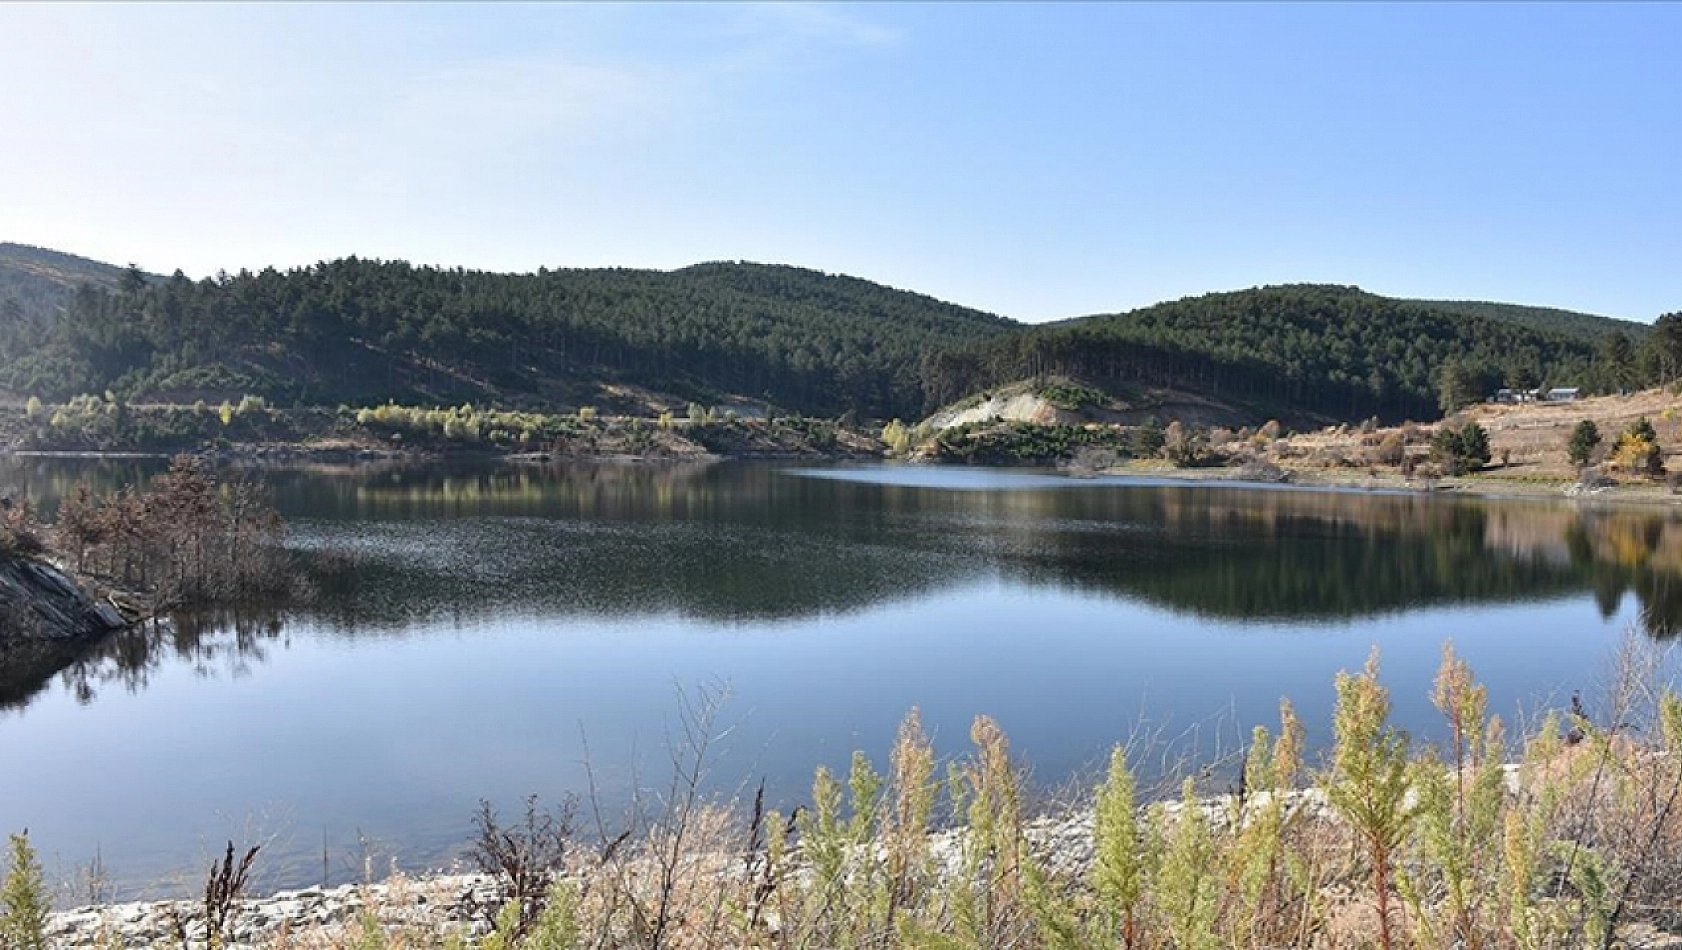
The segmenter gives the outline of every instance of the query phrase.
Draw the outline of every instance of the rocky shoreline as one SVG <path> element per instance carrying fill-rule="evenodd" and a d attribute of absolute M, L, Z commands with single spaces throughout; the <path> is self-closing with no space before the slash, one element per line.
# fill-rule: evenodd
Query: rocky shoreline
<path fill-rule="evenodd" d="M 226 950 L 246 950 L 273 945 L 285 938 L 304 938 L 328 946 L 345 946 L 373 920 L 386 932 L 404 931 L 441 939 L 453 934 L 475 939 L 492 932 L 496 915 L 510 895 L 503 881 L 483 873 L 443 872 L 413 876 L 396 874 L 380 882 L 287 890 L 239 901 L 229 918 Z M 202 902 L 182 899 L 85 905 L 51 914 L 46 932 L 50 946 L 63 950 L 123 947 L 180 946 L 183 932 L 190 943 L 202 946 L 209 934 Z M 1029 839 L 1044 855 L 1050 868 L 1062 873 L 1083 873 L 1093 860 L 1093 814 L 1088 811 L 1031 820 L 1025 830 Z M 957 873 L 961 860 L 962 830 L 948 830 L 931 835 L 931 853 L 943 875 Z"/>
<path fill-rule="evenodd" d="M 123 627 L 128 622 L 113 605 L 93 599 L 62 570 L 47 561 L 21 556 L 0 559 L 0 606 L 5 607 L 4 623 L 0 625 L 0 650 L 9 644 L 43 641 L 62 642 L 101 635 Z"/>
<path fill-rule="evenodd" d="M 381 882 L 288 890 L 237 902 L 227 920 L 225 950 L 255 950 L 262 947 L 343 947 L 358 944 L 371 926 L 390 936 L 401 934 L 415 939 L 389 945 L 432 945 L 454 936 L 474 942 L 492 933 L 498 913 L 511 893 L 502 879 L 483 873 L 440 872 L 412 877 L 397 873 Z M 209 933 L 204 906 L 198 901 L 164 900 L 81 906 L 50 915 L 46 932 L 49 946 L 58 950 L 101 950 L 112 947 L 184 946 L 205 946 Z M 1095 813 L 1088 807 L 1027 820 L 1023 826 L 1024 838 L 1044 868 L 1062 879 L 1087 876 L 1095 857 Z M 937 877 L 948 879 L 963 874 L 964 828 L 932 832 L 929 851 Z M 1616 944 L 1631 950 L 1682 950 L 1682 938 L 1644 922 L 1619 925 Z M 1305 814 L 1310 821 L 1335 820 L 1323 791 L 1309 787 L 1289 794 L 1286 809 Z M 1234 799 L 1225 795 L 1200 801 L 1206 819 L 1219 825 L 1231 819 Z M 1164 801 L 1152 806 L 1172 815 L 1186 807 L 1181 801 Z M 1517 766 L 1504 767 L 1509 788 L 1518 780 Z M 719 867 L 741 868 L 739 856 L 720 863 Z M 1251 801 L 1259 805 L 1267 799 L 1264 792 Z"/>
<path fill-rule="evenodd" d="M 440 874 L 415 878 L 395 876 L 382 882 L 281 891 L 266 897 L 240 901 L 229 919 L 229 950 L 266 945 L 287 934 L 315 933 L 333 945 L 341 945 L 347 936 L 361 930 L 369 913 L 385 929 L 418 929 L 442 935 L 453 932 L 476 937 L 488 932 L 506 893 L 495 879 L 483 874 Z M 78 907 L 51 915 L 46 932 L 50 945 L 56 948 L 178 946 L 182 932 L 191 942 L 202 943 L 209 934 L 202 903 L 176 899 L 172 901 L 140 901 Z"/>
<path fill-rule="evenodd" d="M 399 930 L 442 938 L 454 933 L 473 939 L 489 933 L 509 893 L 501 880 L 483 873 L 440 872 L 415 876 L 396 874 L 380 882 L 287 890 L 240 901 L 228 919 L 228 950 L 246 950 L 305 935 L 332 947 L 346 945 L 372 920 L 388 931 Z M 193 900 L 161 900 L 85 905 L 51 914 L 46 933 L 51 946 L 65 950 L 111 947 L 180 946 L 180 935 L 201 946 L 207 935 L 204 904 Z M 1080 875 L 1093 861 L 1093 813 L 1087 810 L 1029 820 L 1025 834 L 1053 871 Z M 942 874 L 955 874 L 960 866 L 963 830 L 953 829 L 931 835 L 931 853 Z"/>

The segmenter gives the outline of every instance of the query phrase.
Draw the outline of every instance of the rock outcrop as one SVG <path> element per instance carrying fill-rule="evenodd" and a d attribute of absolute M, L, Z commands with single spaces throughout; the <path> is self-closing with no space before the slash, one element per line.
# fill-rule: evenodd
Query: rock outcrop
<path fill-rule="evenodd" d="M 126 621 L 114 607 L 94 600 L 65 573 L 47 562 L 28 558 L 0 558 L 0 653 L 10 646 L 42 641 L 63 642 L 95 636 L 123 627 Z"/>
<path fill-rule="evenodd" d="M 48 563 L 32 558 L 0 558 L 0 710 L 25 705 L 48 684 L 53 676 L 82 657 L 103 636 L 128 625 L 116 608 L 93 599 L 62 571 Z"/>

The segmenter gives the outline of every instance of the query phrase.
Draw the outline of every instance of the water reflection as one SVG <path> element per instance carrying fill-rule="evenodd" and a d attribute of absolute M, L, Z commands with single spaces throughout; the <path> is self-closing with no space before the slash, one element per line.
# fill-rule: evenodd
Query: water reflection
<path fill-rule="evenodd" d="M 1682 523 L 1670 512 L 1587 508 L 1568 503 L 1516 502 L 1235 487 L 993 477 L 983 488 L 921 469 L 911 485 L 875 469 L 862 480 L 805 477 L 771 465 L 710 466 L 451 466 L 280 470 L 245 474 L 265 481 L 292 527 L 291 541 L 316 593 L 309 603 L 289 610 L 186 616 L 73 651 L 20 653 L 0 663 L 0 708 L 26 706 L 55 675 L 84 703 L 110 688 L 141 690 L 165 662 L 236 677 L 263 660 L 294 622 L 345 637 L 400 634 L 444 619 L 459 625 L 499 617 L 531 618 L 673 616 L 719 624 L 767 624 L 863 611 L 988 577 L 1080 591 L 1222 621 L 1310 625 L 1442 605 L 1503 604 L 1589 595 L 1607 618 L 1633 593 L 1647 634 L 1669 639 L 1682 630 Z M 0 484 L 16 485 L 47 509 L 81 477 L 105 489 L 146 479 L 162 460 L 32 460 L 0 459 Z"/>
<path fill-rule="evenodd" d="M 268 659 L 270 650 L 284 643 L 285 619 L 279 611 L 263 609 L 173 615 L 131 628 L 91 642 L 70 644 L 39 642 L 0 655 L 0 710 L 21 709 L 43 692 L 56 676 L 65 692 L 81 704 L 92 703 L 108 690 L 117 689 L 132 693 L 145 689 L 167 666 L 178 665 L 191 669 L 197 676 L 243 677 Z"/>

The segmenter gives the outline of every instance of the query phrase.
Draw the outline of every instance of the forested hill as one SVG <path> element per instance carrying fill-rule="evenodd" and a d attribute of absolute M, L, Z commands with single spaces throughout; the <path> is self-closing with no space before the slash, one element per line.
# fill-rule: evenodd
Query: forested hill
<path fill-rule="evenodd" d="M 1449 301 L 1413 300 L 1409 302 L 1436 309 L 1514 323 L 1528 328 L 1549 331 L 1596 343 L 1612 333 L 1624 333 L 1634 342 L 1643 341 L 1653 328 L 1647 324 L 1605 316 L 1547 307 L 1480 301 Z"/>
<path fill-rule="evenodd" d="M 1439 305 L 1385 298 L 1349 286 L 1287 285 L 1187 298 L 1121 314 L 1095 316 L 1029 330 L 940 354 L 924 374 L 930 400 L 941 404 L 1010 380 L 1052 374 L 1077 376 L 1123 394 L 1134 386 L 1173 387 L 1248 407 L 1255 413 L 1354 419 L 1375 415 L 1391 419 L 1436 417 L 1445 366 L 1454 368 L 1474 398 L 1510 379 L 1562 386 L 1590 386 L 1601 376 L 1595 345 L 1579 337 L 1462 312 Z"/>
<path fill-rule="evenodd" d="M 0 387 L 47 398 L 111 389 L 132 399 L 202 393 L 251 393 L 282 403 L 465 402 L 554 407 L 593 404 L 611 384 L 631 384 L 698 401 L 736 393 L 809 414 L 914 415 L 922 409 L 922 362 L 933 352 L 986 339 L 1017 325 L 1003 318 L 860 280 L 786 266 L 715 262 L 671 272 L 623 269 L 542 271 L 519 276 L 351 258 L 306 267 L 193 282 L 183 277 L 116 289 L 83 288 L 70 299 L 59 321 L 0 343 Z"/>
<path fill-rule="evenodd" d="M 1188 298 L 1134 311 L 1032 326 L 862 280 L 789 266 L 720 262 L 675 270 L 565 269 L 519 275 L 427 267 L 353 257 L 282 272 L 271 269 L 208 280 L 161 278 L 43 249 L 0 243 L 0 389 L 51 400 L 107 390 L 135 401 L 218 401 L 251 393 L 277 404 L 471 403 L 525 408 L 636 407 L 628 386 L 705 404 L 742 395 L 802 414 L 916 418 L 930 408 L 1025 377 L 1067 374 L 1126 396 L 1132 387 L 1161 387 L 1226 402 L 1252 415 L 1287 418 L 1434 418 L 1446 373 L 1473 399 L 1502 384 L 1611 388 L 1639 384 L 1656 371 L 1649 326 L 1565 311 L 1494 303 L 1397 300 L 1338 285 L 1288 285 Z M 1669 355 L 1670 377 L 1682 357 Z"/>

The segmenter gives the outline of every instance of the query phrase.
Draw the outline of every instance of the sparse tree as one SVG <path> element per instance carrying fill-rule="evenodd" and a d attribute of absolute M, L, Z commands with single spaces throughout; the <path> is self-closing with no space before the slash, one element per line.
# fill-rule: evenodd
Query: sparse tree
<path fill-rule="evenodd" d="M 1194 429 L 1185 425 L 1178 420 L 1173 420 L 1163 432 L 1164 439 L 1162 450 L 1163 456 L 1177 466 L 1183 467 L 1193 465 L 1202 459 L 1205 453 L 1206 445 L 1206 438 Z"/>
<path fill-rule="evenodd" d="M 1337 703 L 1334 715 L 1335 738 L 1332 767 L 1320 780 L 1329 802 L 1348 823 L 1364 848 L 1378 916 L 1379 945 L 1388 950 L 1398 941 L 1394 910 L 1396 862 L 1419 805 L 1409 801 L 1408 767 L 1410 739 L 1389 723 L 1390 700 L 1388 691 L 1378 681 L 1378 654 L 1375 648 L 1361 674 L 1338 673 L 1336 684 Z"/>
<path fill-rule="evenodd" d="M 1640 417 L 1621 435 L 1611 454 L 1611 462 L 1618 469 L 1635 474 L 1657 477 L 1664 473 L 1663 453 L 1658 441 L 1657 433 L 1646 417 Z"/>
<path fill-rule="evenodd" d="M 1402 461 L 1405 454 L 1405 440 L 1400 432 L 1394 431 L 1386 435 L 1381 441 L 1377 449 L 1376 457 L 1379 462 L 1388 465 L 1399 465 Z"/>
<path fill-rule="evenodd" d="M 1127 441 L 1129 450 L 1136 458 L 1153 458 L 1162 450 L 1166 438 L 1164 430 L 1153 422 L 1147 422 L 1146 424 L 1136 427 L 1129 432 Z"/>

